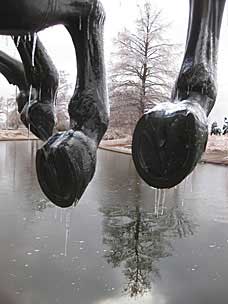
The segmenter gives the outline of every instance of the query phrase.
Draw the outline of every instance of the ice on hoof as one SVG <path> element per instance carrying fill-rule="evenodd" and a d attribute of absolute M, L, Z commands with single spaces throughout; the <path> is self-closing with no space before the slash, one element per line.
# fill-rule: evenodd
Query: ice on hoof
<path fill-rule="evenodd" d="M 208 136 L 207 119 L 203 109 L 196 103 L 191 103 L 186 101 L 177 103 L 164 103 L 155 107 L 141 118 L 137 125 L 133 136 L 132 151 L 133 159 L 137 170 L 142 179 L 151 186 L 157 188 L 170 188 L 181 182 L 195 167 L 205 149 Z"/>
<path fill-rule="evenodd" d="M 58 133 L 51 137 L 37 152 L 36 161 L 36 165 L 38 180 L 43 191 L 48 198 L 55 204 L 60 207 L 65 208 L 71 206 L 72 204 L 80 199 L 90 181 L 94 175 L 96 163 L 96 145 L 92 140 L 79 131 L 70 130 L 63 133 Z"/>

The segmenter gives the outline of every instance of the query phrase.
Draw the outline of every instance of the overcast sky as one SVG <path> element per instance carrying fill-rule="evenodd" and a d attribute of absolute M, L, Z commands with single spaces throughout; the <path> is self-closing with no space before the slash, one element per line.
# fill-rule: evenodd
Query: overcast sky
<path fill-rule="evenodd" d="M 76 72 L 76 63 L 74 51 L 70 36 L 62 26 L 57 26 L 40 32 L 39 36 L 44 43 L 47 49 L 58 69 L 65 69 L 70 75 L 69 81 L 75 82 Z M 105 29 L 105 45 L 106 59 L 108 60 L 112 47 L 112 40 L 123 27 L 131 28 L 134 21 L 137 16 L 137 4 L 141 4 L 142 0 L 102 0 L 107 14 Z M 210 121 L 217 119 L 221 125 L 224 115 L 228 115 L 228 87 L 228 79 L 227 75 L 228 65 L 228 30 L 227 13 L 228 9 L 225 9 L 220 44 L 218 71 L 218 80 L 219 88 L 217 101 L 213 111 L 210 116 Z M 186 36 L 188 16 L 188 0 L 151 0 L 155 8 L 162 9 L 163 13 L 164 22 L 171 22 L 170 30 L 168 36 L 173 43 L 181 43 L 184 49 Z M 2 37 L 0 40 L 2 50 L 18 58 L 17 51 L 9 39 Z M 0 78 L 0 85 L 1 89 L 0 94 L 6 96 L 15 93 L 15 88 L 9 85 L 1 75 Z M 179 58 L 179 66 L 183 58 Z"/>

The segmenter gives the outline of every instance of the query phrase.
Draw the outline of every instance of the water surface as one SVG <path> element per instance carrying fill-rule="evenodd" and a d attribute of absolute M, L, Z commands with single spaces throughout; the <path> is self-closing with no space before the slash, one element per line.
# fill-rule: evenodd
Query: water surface
<path fill-rule="evenodd" d="M 227 304 L 228 287 L 228 168 L 220 166 L 200 165 L 188 179 L 175 189 L 164 191 L 156 191 L 145 184 L 138 176 L 130 156 L 109 152 L 99 151 L 96 175 L 82 199 L 76 207 L 65 210 L 56 207 L 46 199 L 39 188 L 34 167 L 34 160 L 38 142 L 0 142 L 0 180 L 0 292 L 1 304 L 52 304 L 56 303 L 67 304 L 126 304 L 136 303 L 151 304 L 173 304 L 212 303 Z"/>

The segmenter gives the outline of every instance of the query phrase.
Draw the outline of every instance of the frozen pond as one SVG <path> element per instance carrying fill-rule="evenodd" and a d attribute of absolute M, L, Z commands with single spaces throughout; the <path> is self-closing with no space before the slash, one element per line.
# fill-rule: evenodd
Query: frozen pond
<path fill-rule="evenodd" d="M 112 304 L 116 303 L 170 304 L 214 303 L 227 304 L 228 290 L 228 168 L 220 166 L 200 165 L 192 175 L 176 189 L 163 192 L 155 191 L 142 182 L 137 175 L 130 157 L 115 153 L 99 151 L 96 176 L 77 207 L 66 210 L 57 208 L 47 201 L 39 189 L 34 167 L 35 152 L 37 147 L 37 142 L 0 142 L 1 177 L 0 192 L 0 303 L 9 304 Z"/>

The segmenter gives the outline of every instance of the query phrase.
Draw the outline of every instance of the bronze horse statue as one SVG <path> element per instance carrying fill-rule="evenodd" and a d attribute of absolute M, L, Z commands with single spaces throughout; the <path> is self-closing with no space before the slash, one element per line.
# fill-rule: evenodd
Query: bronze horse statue
<path fill-rule="evenodd" d="M 0 72 L 12 83 L 19 87 L 20 93 L 17 99 L 18 107 L 22 120 L 26 126 L 31 128 L 31 131 L 41 139 L 46 141 L 42 148 L 38 150 L 36 160 L 37 176 L 42 189 L 48 198 L 56 204 L 62 207 L 68 207 L 80 198 L 95 172 L 97 147 L 107 128 L 109 112 L 107 98 L 103 50 L 103 37 L 104 11 L 99 1 L 95 0 L 42 0 L 38 1 L 24 0 L 11 0 L 3 2 L 0 12 L 0 34 L 12 36 L 20 54 L 23 65 L 1 52 L 0 57 Z M 76 50 L 77 62 L 77 77 L 75 91 L 69 105 L 69 111 L 71 127 L 69 131 L 52 135 L 54 124 L 53 105 L 58 82 L 57 72 L 40 41 L 35 37 L 38 31 L 57 24 L 63 24 L 69 32 Z"/>
<path fill-rule="evenodd" d="M 103 40 L 104 12 L 99 0 L 42 0 L 38 1 L 24 0 L 9 0 L 1 5 L 0 18 L 0 34 L 11 35 L 20 54 L 22 60 L 22 64 L 0 51 L 0 72 L 6 77 L 9 82 L 18 86 L 20 90 L 17 100 L 18 106 L 22 121 L 33 133 L 46 142 L 37 152 L 36 165 L 38 179 L 42 189 L 48 198 L 57 205 L 63 207 L 68 207 L 80 198 L 94 175 L 96 164 L 96 152 L 99 144 L 108 126 L 109 112 L 107 97 L 103 50 Z M 183 63 L 172 94 L 171 102 L 159 104 L 141 118 L 136 127 L 133 138 L 132 148 L 133 160 L 140 175 L 149 185 L 159 188 L 170 188 L 182 181 L 194 168 L 199 160 L 206 146 L 208 134 L 207 118 L 215 102 L 216 96 L 216 71 L 219 35 L 225 0 L 190 0 L 190 9 L 187 42 Z M 40 30 L 57 24 L 63 24 L 70 33 L 76 51 L 77 63 L 77 77 L 75 90 L 69 104 L 69 112 L 71 129 L 65 132 L 52 135 L 54 124 L 53 106 L 58 83 L 58 74 L 43 46 L 35 34 Z"/>
<path fill-rule="evenodd" d="M 141 177 L 150 185 L 156 188 L 170 188 L 181 182 L 185 177 L 191 173 L 200 159 L 206 147 L 208 136 L 208 129 L 207 118 L 215 103 L 217 92 L 217 60 L 220 31 L 225 2 L 225 0 L 190 0 L 189 18 L 187 38 L 185 52 L 183 62 L 172 93 L 171 102 L 163 103 L 156 106 L 139 120 L 134 133 L 132 146 L 135 165 Z"/>

